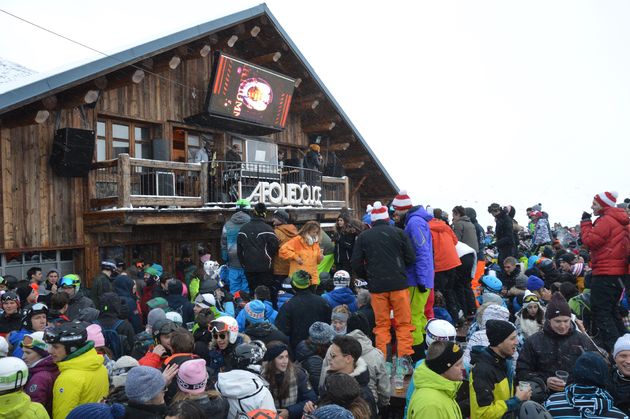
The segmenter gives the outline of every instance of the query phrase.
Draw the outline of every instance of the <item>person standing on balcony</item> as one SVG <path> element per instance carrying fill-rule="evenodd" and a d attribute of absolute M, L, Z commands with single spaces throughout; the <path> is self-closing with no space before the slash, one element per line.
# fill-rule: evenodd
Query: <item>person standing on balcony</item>
<path fill-rule="evenodd" d="M 253 216 L 250 221 L 242 226 L 237 237 L 237 252 L 239 260 L 244 269 L 250 290 L 254 290 L 261 285 L 265 285 L 271 289 L 274 288 L 274 279 L 272 270 L 273 266 L 273 257 L 278 253 L 279 245 L 279 241 L 272 227 L 265 222 L 265 218 L 267 214 L 267 209 L 264 203 L 258 202 L 254 207 L 253 212 Z M 277 293 L 272 293 L 272 300 L 277 300 Z"/>
<path fill-rule="evenodd" d="M 251 208 L 249 201 L 245 199 L 241 199 L 236 202 L 237 209 L 230 219 L 223 227 L 221 238 L 221 255 L 228 267 L 228 280 L 230 291 L 233 294 L 241 290 L 249 292 L 248 282 L 238 256 L 237 247 L 237 241 L 238 235 L 243 225 L 249 222 L 251 218 L 245 211 Z"/>
<path fill-rule="evenodd" d="M 323 158 L 320 152 L 320 146 L 317 144 L 312 144 L 309 146 L 309 150 L 306 154 L 304 158 L 304 168 L 309 169 L 316 170 L 321 172 L 321 167 L 323 162 Z"/>

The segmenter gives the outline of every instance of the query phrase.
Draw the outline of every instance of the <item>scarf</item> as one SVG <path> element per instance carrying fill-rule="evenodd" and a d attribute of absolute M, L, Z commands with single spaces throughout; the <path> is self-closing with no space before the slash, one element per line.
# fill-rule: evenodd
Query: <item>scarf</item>
<path fill-rule="evenodd" d="M 273 394 L 276 408 L 279 409 L 294 405 L 298 402 L 298 394 L 297 375 L 297 371 L 293 370 L 293 374 L 288 374 L 288 381 L 289 392 L 288 396 L 284 399 L 278 400 L 277 394 Z M 284 377 L 286 380 L 287 375 L 286 373 L 281 375 L 285 376 Z M 280 380 L 276 381 L 280 383 Z"/>

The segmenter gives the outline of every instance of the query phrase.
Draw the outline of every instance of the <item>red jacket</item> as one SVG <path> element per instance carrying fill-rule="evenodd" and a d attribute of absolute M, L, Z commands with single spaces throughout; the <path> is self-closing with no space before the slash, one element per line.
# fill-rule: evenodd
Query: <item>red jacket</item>
<path fill-rule="evenodd" d="M 437 272 L 447 271 L 461 265 L 455 246 L 457 244 L 458 240 L 453 231 L 444 221 L 434 218 L 428 222 L 430 228 L 432 239 L 434 259 L 434 271 Z"/>
<path fill-rule="evenodd" d="M 630 235 L 628 227 L 630 220 L 624 209 L 618 208 L 609 207 L 601 209 L 599 218 L 592 224 L 590 220 L 582 221 L 581 226 L 582 242 L 589 248 L 591 256 L 591 266 L 593 271 L 593 275 L 625 275 L 628 271 L 628 257 L 630 253 Z"/>

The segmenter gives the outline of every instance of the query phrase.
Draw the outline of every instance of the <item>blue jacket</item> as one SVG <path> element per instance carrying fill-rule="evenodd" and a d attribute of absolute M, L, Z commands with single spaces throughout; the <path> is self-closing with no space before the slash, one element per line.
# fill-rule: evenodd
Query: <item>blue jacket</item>
<path fill-rule="evenodd" d="M 554 418 L 579 419 L 585 418 L 594 419 L 608 419 L 623 418 L 627 419 L 627 416 L 614 406 L 614 401 L 610 394 L 605 390 L 597 387 L 573 384 L 566 387 L 565 391 L 552 394 L 545 403 L 545 407 Z"/>
<path fill-rule="evenodd" d="M 136 334 L 141 333 L 144 329 L 142 322 L 141 316 L 138 310 L 137 300 L 133 295 L 132 291 L 135 284 L 134 280 L 126 275 L 118 275 L 113 282 L 114 292 L 120 296 L 122 302 L 126 304 L 129 310 L 129 315 L 127 319 L 133 327 Z"/>
<path fill-rule="evenodd" d="M 407 268 L 407 273 L 408 283 L 410 287 L 414 287 L 418 285 L 423 285 L 427 288 L 434 288 L 434 267 L 432 238 L 428 222 L 433 218 L 421 205 L 410 209 L 407 215 L 404 232 L 410 239 L 412 243 L 416 257 L 415 263 Z"/>
<path fill-rule="evenodd" d="M 293 294 L 289 292 L 284 292 L 282 293 L 278 293 L 278 302 L 277 300 L 278 309 L 279 311 L 282 306 L 283 305 L 293 297 Z"/>
<path fill-rule="evenodd" d="M 18 331 L 15 331 L 10 334 L 8 340 L 11 345 L 13 349 L 11 356 L 16 357 L 22 359 L 23 351 L 22 347 L 20 345 L 21 342 L 26 335 L 33 333 L 34 332 L 23 328 Z"/>
<path fill-rule="evenodd" d="M 329 304 L 333 309 L 338 306 L 343 304 L 347 305 L 349 310 L 353 313 L 357 311 L 358 309 L 356 297 L 350 288 L 346 287 L 341 288 L 334 289 L 334 290 L 322 295 L 322 296 Z"/>
<path fill-rule="evenodd" d="M 275 320 L 277 316 L 277 311 L 273 309 L 272 303 L 268 301 L 264 301 L 265 307 L 265 320 L 269 321 L 271 324 L 275 324 Z M 236 318 L 238 325 L 239 331 L 243 331 L 247 328 L 246 321 L 246 311 L 243 309 L 239 311 L 239 312 Z"/>
<path fill-rule="evenodd" d="M 229 267 L 242 268 L 237 252 L 237 238 L 242 226 L 250 221 L 251 217 L 243 211 L 239 211 L 234 213 L 228 222 L 227 221 L 223 228 L 221 238 L 221 258 L 227 263 Z"/>

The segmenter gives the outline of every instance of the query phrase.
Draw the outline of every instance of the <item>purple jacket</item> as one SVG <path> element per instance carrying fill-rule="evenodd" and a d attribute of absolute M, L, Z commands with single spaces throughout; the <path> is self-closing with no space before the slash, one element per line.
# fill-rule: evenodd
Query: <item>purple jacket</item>
<path fill-rule="evenodd" d="M 29 378 L 24 388 L 24 392 L 29 395 L 32 401 L 41 403 L 46 409 L 52 418 L 52 411 L 53 385 L 59 373 L 57 366 L 53 361 L 52 356 L 47 356 L 39 361 L 35 366 L 29 368 Z"/>
<path fill-rule="evenodd" d="M 412 243 L 416 257 L 416 262 L 406 269 L 407 273 L 408 283 L 410 287 L 422 285 L 430 289 L 434 288 L 434 268 L 432 238 L 428 223 L 433 217 L 421 206 L 417 206 L 410 209 L 406 217 L 406 223 L 404 231 Z"/>

